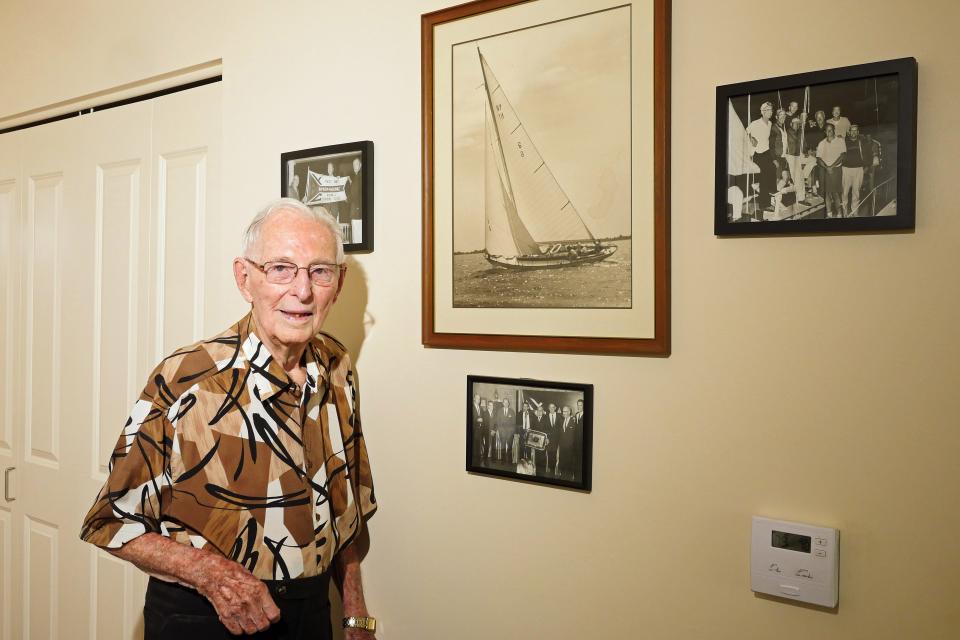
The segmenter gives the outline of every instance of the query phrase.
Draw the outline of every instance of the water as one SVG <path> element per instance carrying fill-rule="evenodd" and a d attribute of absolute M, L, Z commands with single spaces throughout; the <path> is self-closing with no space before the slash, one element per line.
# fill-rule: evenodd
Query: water
<path fill-rule="evenodd" d="M 611 242 L 618 248 L 612 256 L 599 262 L 554 269 L 521 270 L 493 266 L 479 253 L 453 255 L 453 307 L 505 308 L 632 308 L 631 264 L 632 259 L 630 238 Z"/>

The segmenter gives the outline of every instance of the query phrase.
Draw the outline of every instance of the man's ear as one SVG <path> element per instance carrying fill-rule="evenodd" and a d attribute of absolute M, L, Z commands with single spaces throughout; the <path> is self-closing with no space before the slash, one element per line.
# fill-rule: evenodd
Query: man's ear
<path fill-rule="evenodd" d="M 345 281 L 347 270 L 346 264 L 343 264 L 339 275 L 336 294 L 333 299 L 333 302 L 336 302 L 342 290 Z"/>
<path fill-rule="evenodd" d="M 238 289 L 243 297 L 248 303 L 252 303 L 253 297 L 249 290 L 249 275 L 247 271 L 247 266 L 242 258 L 238 257 L 233 260 L 233 270 L 235 279 Z"/>

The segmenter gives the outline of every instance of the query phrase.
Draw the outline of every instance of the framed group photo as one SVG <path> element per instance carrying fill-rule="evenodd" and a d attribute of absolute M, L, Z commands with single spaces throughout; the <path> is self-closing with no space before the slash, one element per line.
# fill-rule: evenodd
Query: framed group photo
<path fill-rule="evenodd" d="M 433 347 L 669 355 L 669 0 L 582 0 L 574 4 L 537 0 L 479 0 L 422 16 L 423 188 L 423 344 Z"/>
<path fill-rule="evenodd" d="M 720 86 L 717 90 L 716 117 L 715 234 L 720 235 L 856 232 L 915 228 L 917 64 L 913 57 L 893 60 Z"/>
<path fill-rule="evenodd" d="M 323 208 L 333 216 L 339 224 L 346 252 L 368 252 L 373 250 L 373 143 L 369 141 L 360 141 L 281 153 L 281 196 L 294 198 L 313 208 Z"/>
<path fill-rule="evenodd" d="M 592 478 L 593 386 L 586 384 L 554 382 L 469 375 L 467 379 L 466 438 L 466 471 L 590 491 Z"/>

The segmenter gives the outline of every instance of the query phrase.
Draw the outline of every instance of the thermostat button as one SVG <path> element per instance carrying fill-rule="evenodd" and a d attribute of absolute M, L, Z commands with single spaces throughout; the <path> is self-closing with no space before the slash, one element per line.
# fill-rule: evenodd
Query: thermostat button
<path fill-rule="evenodd" d="M 781 584 L 779 586 L 781 594 L 792 596 L 799 596 L 800 592 L 800 588 L 795 586 L 789 585 L 785 585 Z"/>
<path fill-rule="evenodd" d="M 819 549 L 815 551 L 815 556 L 823 558 L 825 558 L 827 554 L 825 550 Z"/>

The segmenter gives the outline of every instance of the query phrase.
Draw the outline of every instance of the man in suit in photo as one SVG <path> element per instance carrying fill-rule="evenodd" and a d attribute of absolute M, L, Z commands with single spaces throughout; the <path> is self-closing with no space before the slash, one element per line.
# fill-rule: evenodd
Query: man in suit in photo
<path fill-rule="evenodd" d="M 548 475 L 556 475 L 557 471 L 557 464 L 559 440 L 559 433 L 562 417 L 558 414 L 556 404 L 550 403 L 548 406 L 548 411 L 545 422 L 545 432 L 547 433 L 549 441 L 546 452 L 547 452 L 546 461 Z"/>
<path fill-rule="evenodd" d="M 479 394 L 474 394 L 471 409 L 471 422 L 473 449 L 473 458 L 475 464 L 482 465 L 485 459 L 487 434 L 486 433 L 486 410 L 482 400 Z"/>
<path fill-rule="evenodd" d="M 579 458 L 577 451 L 578 431 L 576 418 L 572 415 L 569 406 L 564 406 L 562 410 L 562 417 L 558 437 L 558 476 L 566 480 L 575 480 Z"/>
<path fill-rule="evenodd" d="M 499 451 L 498 430 L 499 413 L 493 400 L 488 400 L 486 411 L 486 460 L 489 461 L 493 459 L 494 453 Z"/>
<path fill-rule="evenodd" d="M 503 398 L 502 403 L 503 407 L 500 411 L 500 415 L 499 428 L 504 458 L 509 463 L 516 464 L 516 443 L 517 435 L 516 414 L 510 406 L 510 402 L 508 398 Z"/>
<path fill-rule="evenodd" d="M 547 462 L 547 448 L 549 445 L 549 439 L 544 445 L 545 449 L 536 449 L 530 448 L 530 454 L 533 460 L 536 475 L 545 475 L 548 467 Z M 547 415 L 541 403 L 533 413 L 531 420 L 531 429 L 546 433 L 548 432 L 548 424 Z"/>

